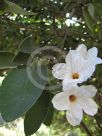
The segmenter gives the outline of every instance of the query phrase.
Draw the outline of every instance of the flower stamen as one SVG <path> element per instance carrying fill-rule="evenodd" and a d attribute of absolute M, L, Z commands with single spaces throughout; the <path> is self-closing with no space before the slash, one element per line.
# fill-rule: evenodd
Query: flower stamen
<path fill-rule="evenodd" d="M 73 102 L 78 98 L 74 95 L 70 95 L 69 98 L 70 101 Z"/>
<path fill-rule="evenodd" d="M 73 73 L 72 75 L 72 79 L 78 79 L 79 78 L 79 74 L 77 73 Z"/>

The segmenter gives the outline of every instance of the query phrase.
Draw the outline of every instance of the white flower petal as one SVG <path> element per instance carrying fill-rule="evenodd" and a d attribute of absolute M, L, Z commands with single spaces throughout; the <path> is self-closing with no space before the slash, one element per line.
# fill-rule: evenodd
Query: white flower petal
<path fill-rule="evenodd" d="M 94 47 L 88 50 L 86 55 L 86 59 L 93 59 L 97 57 L 98 51 L 96 47 Z"/>
<path fill-rule="evenodd" d="M 76 50 L 69 50 L 69 53 L 66 55 L 65 62 L 69 64 L 70 63 L 73 56 L 75 56 L 76 52 Z"/>
<path fill-rule="evenodd" d="M 83 116 L 83 112 L 81 107 L 79 106 L 81 105 L 75 104 L 76 105 L 72 104 L 74 105 L 70 107 L 72 108 L 68 110 L 66 114 L 67 119 L 70 124 L 74 126 L 79 125 L 81 122 Z"/>
<path fill-rule="evenodd" d="M 78 85 L 75 83 L 68 83 L 62 82 L 63 90 L 64 91 L 69 91 L 69 90 L 73 88 L 71 87 L 76 87 Z"/>
<path fill-rule="evenodd" d="M 90 85 L 86 86 L 81 86 L 80 89 L 81 91 L 79 92 L 83 93 L 84 96 L 89 97 L 94 97 L 96 94 L 97 90 L 94 86 Z"/>
<path fill-rule="evenodd" d="M 69 93 L 63 92 L 60 93 L 55 95 L 52 100 L 53 106 L 58 110 L 67 110 L 69 107 L 69 98 L 68 94 Z"/>
<path fill-rule="evenodd" d="M 82 69 L 83 69 L 86 62 L 86 61 L 81 55 L 78 51 L 74 50 L 70 50 L 66 57 L 66 64 L 69 65 L 71 70 L 70 69 L 71 73 L 75 72 L 73 73 L 77 72 L 76 73 L 80 71 Z"/>
<path fill-rule="evenodd" d="M 84 99 L 80 101 L 80 105 L 81 104 L 84 111 L 86 113 L 89 115 L 94 116 L 98 111 L 98 107 L 96 103 L 90 98 L 88 99 Z"/>
<path fill-rule="evenodd" d="M 94 47 L 90 49 L 87 51 L 87 49 L 85 45 L 84 44 L 80 44 L 76 50 L 79 52 L 80 52 L 81 56 L 82 56 L 86 59 L 91 61 L 91 64 L 96 64 L 94 65 L 99 64 L 101 64 L 102 63 L 102 59 L 97 57 L 98 51 L 96 47 Z M 90 62 L 89 63 L 90 65 Z"/>
<path fill-rule="evenodd" d="M 102 59 L 97 57 L 96 60 L 96 64 L 102 64 Z"/>
<path fill-rule="evenodd" d="M 91 77 L 95 70 L 95 65 L 90 66 L 86 64 L 84 68 L 84 69 L 81 70 L 80 73 L 83 78 L 83 81 L 85 81 L 89 78 Z"/>
<path fill-rule="evenodd" d="M 87 50 L 86 45 L 82 44 L 80 44 L 77 48 L 76 50 L 79 52 L 80 52 L 80 53 L 84 58 L 87 52 Z"/>
<path fill-rule="evenodd" d="M 58 63 L 60 64 L 55 64 L 52 69 L 52 73 L 54 77 L 60 79 L 64 79 L 65 76 L 67 72 L 67 68 L 65 63 Z"/>
<path fill-rule="evenodd" d="M 80 56 L 80 52 L 79 54 L 76 50 L 70 50 L 68 54 L 66 56 L 65 60 L 68 65 L 71 64 L 75 63 L 76 58 L 82 57 Z"/>

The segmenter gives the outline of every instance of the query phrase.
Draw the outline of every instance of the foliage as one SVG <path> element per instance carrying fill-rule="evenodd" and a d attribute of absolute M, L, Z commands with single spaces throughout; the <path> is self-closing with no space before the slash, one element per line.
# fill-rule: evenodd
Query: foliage
<path fill-rule="evenodd" d="M 52 84 L 58 81 L 49 81 L 52 77 L 51 73 L 52 67 L 55 63 L 48 55 L 56 57 L 57 61 L 64 60 L 54 52 L 53 53 L 50 49 L 34 56 L 34 63 L 31 63 L 31 72 L 38 83 L 40 83 L 44 88 L 38 88 L 32 84 L 27 75 L 26 70 L 26 66 L 28 59 L 33 51 L 41 47 L 52 46 L 60 48 L 62 51 L 66 51 L 68 52 L 70 48 L 74 49 L 81 43 L 86 44 L 88 48 L 95 46 L 99 49 L 99 55 L 102 59 L 102 1 L 97 2 L 96 0 L 33 0 L 1 0 L 0 3 L 0 76 L 6 76 L 0 88 L 0 112 L 2 116 L 2 121 L 7 122 L 14 120 L 23 115 L 25 115 L 25 122 L 26 126 L 32 125 L 30 128 L 25 126 L 25 131 L 26 135 L 36 132 L 42 123 L 46 124 L 48 127 L 52 123 L 51 127 L 55 130 L 63 132 L 63 135 L 73 128 L 68 124 L 64 118 L 66 116 L 62 113 L 56 114 L 52 106 L 48 111 L 49 103 L 51 104 L 51 99 L 55 93 L 61 91 L 60 88 L 54 91 L 44 89 Z M 86 84 L 92 84 L 96 86 L 98 90 L 97 96 L 95 98 L 99 106 L 99 110 L 97 115 L 93 118 L 85 116 L 84 119 L 84 124 L 82 124 L 78 127 L 85 133 L 90 136 L 100 136 L 102 133 L 102 121 L 101 117 L 102 111 L 102 67 L 100 64 L 97 69 L 91 80 L 88 80 Z M 41 79 L 37 71 L 37 69 L 41 63 L 43 63 L 42 70 L 47 79 L 47 72 L 48 70 L 49 80 Z M 44 90 L 46 90 L 46 95 L 50 95 L 49 100 L 45 98 L 42 101 L 42 97 Z M 70 25 L 66 24 L 66 20 L 70 21 Z M 32 130 L 29 129 L 33 126 Z M 54 112 L 54 119 L 53 116 L 53 111 Z M 71 22 L 74 21 L 73 25 Z M 40 111 L 42 107 L 42 112 Z M 53 117 L 53 122 L 51 121 Z M 38 105 L 39 109 L 36 106 Z M 34 108 L 34 111 L 31 110 Z M 37 125 L 34 123 L 38 123 Z"/>

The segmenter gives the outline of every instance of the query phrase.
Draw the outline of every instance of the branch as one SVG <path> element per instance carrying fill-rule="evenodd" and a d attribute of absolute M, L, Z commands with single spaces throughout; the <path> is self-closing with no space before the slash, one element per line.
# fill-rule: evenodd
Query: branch
<path fill-rule="evenodd" d="M 84 123 L 83 121 L 81 124 L 82 128 L 83 127 L 86 132 L 88 136 L 93 136 L 87 127 Z"/>

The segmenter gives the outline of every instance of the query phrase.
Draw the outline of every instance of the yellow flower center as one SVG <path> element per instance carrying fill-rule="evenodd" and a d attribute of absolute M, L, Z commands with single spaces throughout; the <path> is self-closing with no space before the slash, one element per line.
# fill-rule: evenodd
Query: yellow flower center
<path fill-rule="evenodd" d="M 70 101 L 73 102 L 78 98 L 74 95 L 70 95 L 69 98 Z"/>
<path fill-rule="evenodd" d="M 78 79 L 79 78 L 79 74 L 77 73 L 73 73 L 72 75 L 72 79 Z"/>

